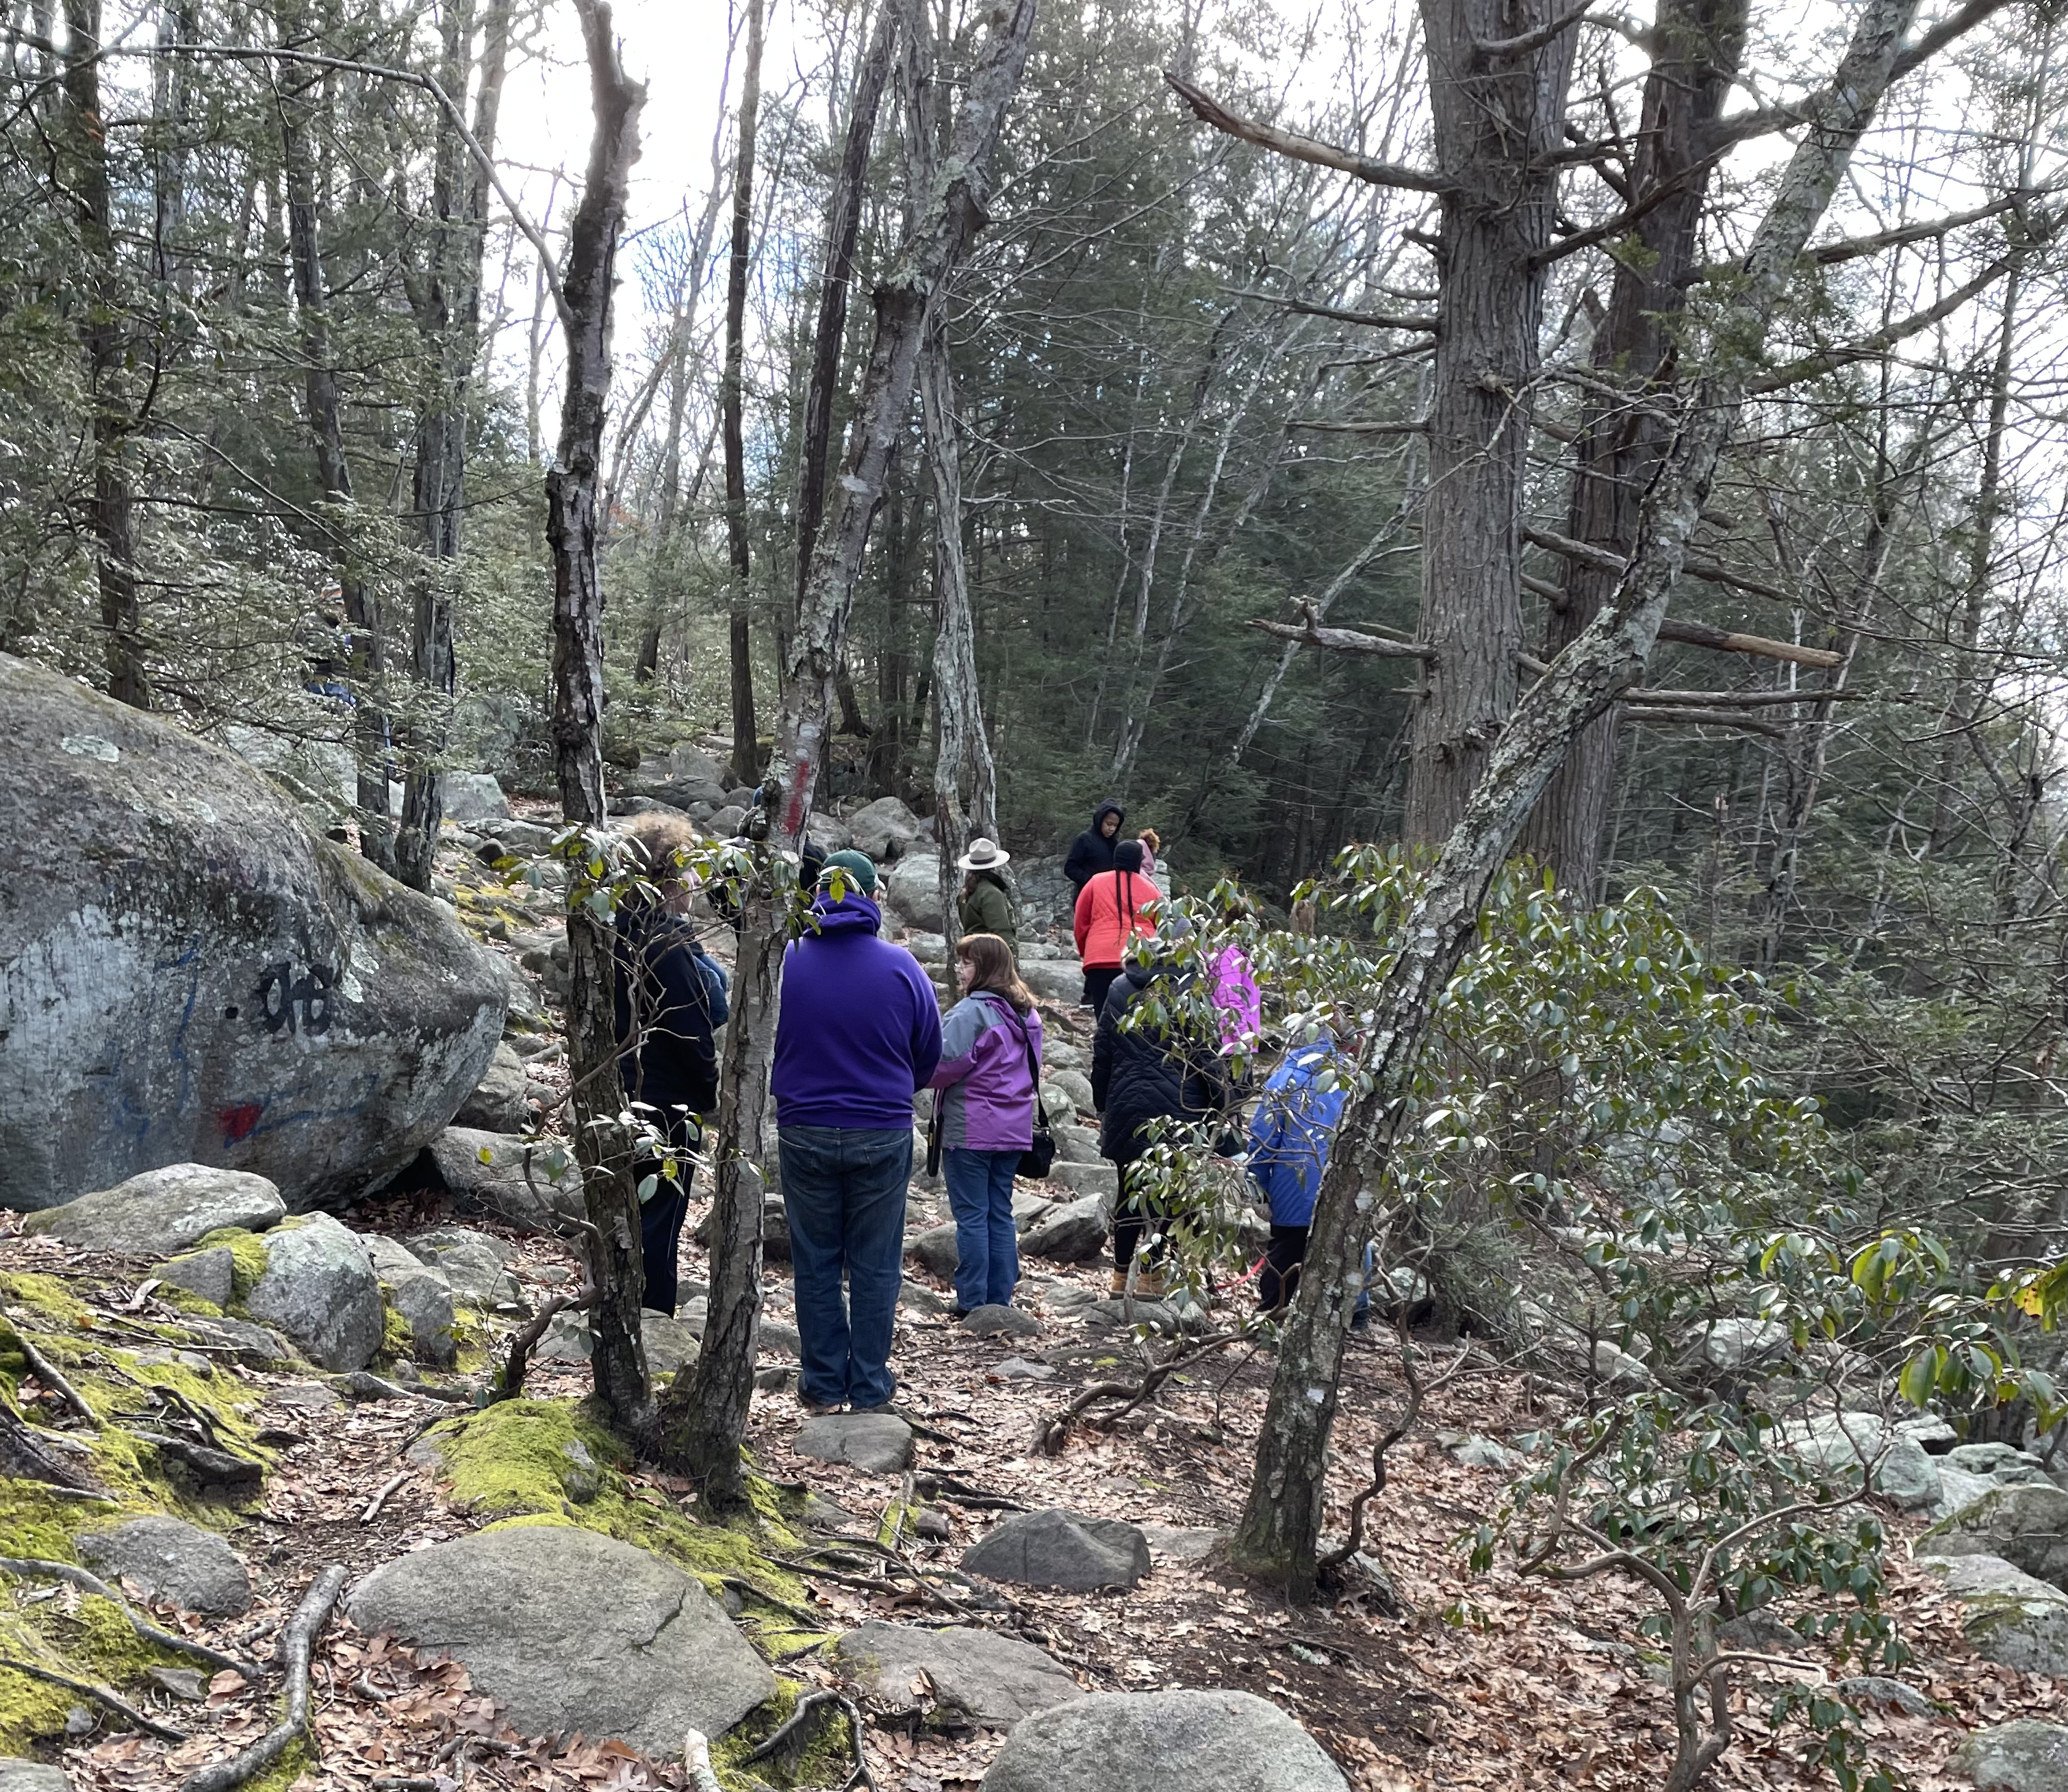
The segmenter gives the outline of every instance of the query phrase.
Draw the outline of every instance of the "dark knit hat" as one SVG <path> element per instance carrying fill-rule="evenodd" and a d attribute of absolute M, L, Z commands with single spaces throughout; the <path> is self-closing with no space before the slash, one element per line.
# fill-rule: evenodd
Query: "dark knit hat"
<path fill-rule="evenodd" d="M 1120 843 L 1114 849 L 1113 862 L 1116 870 L 1139 874 L 1142 871 L 1144 850 L 1139 841 L 1129 841 Z"/>

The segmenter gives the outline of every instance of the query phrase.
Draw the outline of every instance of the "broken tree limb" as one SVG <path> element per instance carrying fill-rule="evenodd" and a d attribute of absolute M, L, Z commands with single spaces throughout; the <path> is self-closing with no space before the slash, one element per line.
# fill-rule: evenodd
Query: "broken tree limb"
<path fill-rule="evenodd" d="M 1431 172 L 1373 161 L 1348 149 L 1232 114 L 1206 92 L 1166 69 L 1165 79 L 1199 120 L 1228 135 L 1296 160 L 1348 173 L 1368 183 L 1431 193 L 1443 192 L 1447 185 L 1441 176 Z"/>
<path fill-rule="evenodd" d="M 139 1615 L 117 1590 L 86 1570 L 70 1563 L 31 1558 L 0 1557 L 0 1572 L 22 1578 L 50 1578 L 66 1582 L 117 1606 L 139 1638 L 159 1647 L 182 1653 L 215 1668 L 232 1671 L 255 1684 L 261 1676 L 256 1665 L 164 1630 Z"/>
<path fill-rule="evenodd" d="M 1393 641 L 1353 630 L 1311 624 L 1292 624 L 1253 618 L 1246 625 L 1277 638 L 1374 657 L 1418 660 L 1432 658 L 1432 651 L 1426 644 Z"/>
<path fill-rule="evenodd" d="M 0 1400 L 0 1476 L 37 1481 L 63 1495 L 112 1501 L 114 1497 L 94 1485 L 83 1472 L 61 1458 L 4 1402 Z"/>
<path fill-rule="evenodd" d="M 82 1681 L 38 1664 L 14 1657 L 0 1656 L 0 1668 L 37 1679 L 95 1700 L 145 1732 L 169 1741 L 182 1742 L 189 1739 L 185 1733 L 157 1721 L 127 1702 L 111 1689 L 96 1684 Z"/>
<path fill-rule="evenodd" d="M 1622 556 L 1553 531 L 1526 526 L 1520 531 L 1525 540 L 1545 550 L 1609 572 L 1620 574 L 1626 564 Z M 1690 557 L 1680 568 L 1683 575 L 1785 604 L 1794 601 L 1789 594 L 1777 588 L 1728 570 L 1712 562 Z"/>
<path fill-rule="evenodd" d="M 1833 668 L 1841 662 L 1842 656 L 1834 652 L 1716 628 L 1708 625 L 1669 617 L 1661 621 L 1657 633 L 1658 639 L 1777 660 L 1820 669 Z"/>
<path fill-rule="evenodd" d="M 279 1654 L 287 1672 L 287 1712 L 282 1721 L 233 1757 L 197 1770 L 182 1782 L 179 1792 L 230 1792 L 273 1765 L 307 1729 L 311 1656 L 316 1639 L 328 1621 L 348 1577 L 344 1565 L 334 1563 L 326 1567 L 314 1582 L 279 1639 Z"/>

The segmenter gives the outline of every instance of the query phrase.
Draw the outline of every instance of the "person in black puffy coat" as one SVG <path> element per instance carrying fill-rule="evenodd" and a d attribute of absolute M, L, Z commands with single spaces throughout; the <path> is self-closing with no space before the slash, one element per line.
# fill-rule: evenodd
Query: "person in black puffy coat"
<path fill-rule="evenodd" d="M 1119 1192 L 1112 1225 L 1114 1294 L 1120 1293 L 1153 1212 L 1148 1197 L 1130 1187 L 1134 1167 L 1150 1147 L 1150 1123 L 1158 1118 L 1218 1125 L 1225 1119 L 1234 1098 L 1223 1063 L 1211 1032 L 1188 1029 L 1181 1023 L 1123 1029 L 1121 1022 L 1137 1000 L 1157 987 L 1166 1005 L 1174 1007 L 1198 975 L 1192 967 L 1180 968 L 1151 949 L 1151 955 L 1138 954 L 1110 986 L 1097 1025 L 1091 1077 L 1094 1106 L 1101 1116 L 1100 1154 L 1118 1168 Z M 1137 1279 L 1136 1294 L 1152 1297 L 1164 1292 L 1163 1278 L 1150 1270 L 1146 1266 Z"/>

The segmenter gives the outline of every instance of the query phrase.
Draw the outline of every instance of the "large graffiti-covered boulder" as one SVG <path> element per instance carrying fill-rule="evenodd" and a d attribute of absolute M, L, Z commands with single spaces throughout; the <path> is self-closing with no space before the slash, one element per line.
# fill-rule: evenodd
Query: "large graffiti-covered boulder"
<path fill-rule="evenodd" d="M 0 657 L 0 1207 L 42 1209 L 169 1163 L 213 1164 L 268 1177 L 295 1210 L 348 1199 L 393 1175 L 446 1125 L 486 1069 L 502 1028 L 506 986 L 496 957 L 470 939 L 442 904 L 405 889 L 307 826 L 288 797 L 235 755 L 39 666 Z"/>

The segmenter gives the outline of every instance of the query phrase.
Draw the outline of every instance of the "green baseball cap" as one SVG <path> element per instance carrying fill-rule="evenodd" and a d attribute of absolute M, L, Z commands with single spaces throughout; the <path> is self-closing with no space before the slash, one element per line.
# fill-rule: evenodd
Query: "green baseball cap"
<path fill-rule="evenodd" d="M 832 853 L 825 860 L 819 881 L 823 887 L 830 874 L 837 870 L 844 874 L 845 882 L 872 898 L 878 887 L 878 872 L 874 862 L 866 855 L 857 849 L 848 849 Z"/>

